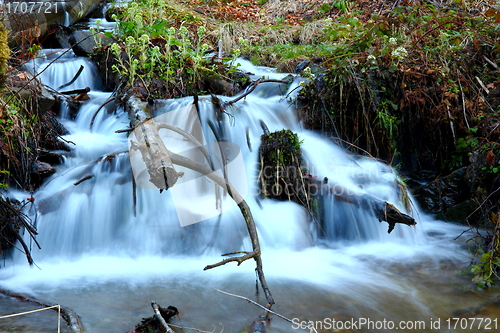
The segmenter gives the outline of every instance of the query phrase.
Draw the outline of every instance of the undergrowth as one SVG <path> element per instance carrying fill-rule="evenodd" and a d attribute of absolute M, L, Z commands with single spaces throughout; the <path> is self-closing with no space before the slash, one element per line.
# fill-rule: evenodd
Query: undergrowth
<path fill-rule="evenodd" d="M 117 23 L 117 34 L 118 42 L 104 47 L 99 52 L 101 61 L 112 63 L 111 70 L 127 85 L 135 89 L 137 93 L 145 98 L 172 98 L 210 92 L 210 87 L 207 78 L 215 77 L 231 82 L 237 78 L 234 60 L 239 54 L 238 49 L 222 58 L 218 58 L 217 45 L 214 41 L 213 32 L 214 26 L 190 11 L 179 7 L 172 1 L 163 0 L 159 1 L 141 0 L 143 1 L 131 1 L 124 7 L 120 7 L 112 17 Z"/>

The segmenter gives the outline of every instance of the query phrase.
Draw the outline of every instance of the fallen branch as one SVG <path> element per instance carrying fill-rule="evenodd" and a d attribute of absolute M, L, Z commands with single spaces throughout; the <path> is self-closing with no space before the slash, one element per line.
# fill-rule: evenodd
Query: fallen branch
<path fill-rule="evenodd" d="M 246 131 L 246 137 L 247 145 L 249 149 L 250 152 L 252 152 L 252 148 L 251 143 L 249 132 L 249 128 L 247 126 L 245 133 Z"/>
<path fill-rule="evenodd" d="M 389 225 L 388 233 L 391 233 L 394 228 L 396 223 L 405 224 L 409 226 L 413 226 L 417 224 L 415 220 L 412 217 L 401 212 L 394 206 L 386 202 L 380 201 L 372 201 L 373 206 L 373 210 L 380 222 L 386 221 Z"/>
<path fill-rule="evenodd" d="M 70 90 L 69 91 L 59 92 L 59 94 L 66 95 L 83 94 L 90 92 L 91 89 L 88 87 L 86 87 L 86 88 Z"/>
<path fill-rule="evenodd" d="M 35 237 L 37 234 L 36 228 L 32 225 L 29 217 L 21 211 L 22 207 L 19 203 L 16 203 L 9 199 L 0 195 L 0 237 L 4 238 L 6 242 L 13 245 L 14 239 L 9 239 L 12 237 L 19 241 L 24 251 L 19 250 L 24 253 L 30 265 L 34 263 L 32 256 L 31 258 L 30 250 L 25 241 L 18 231 L 19 229 L 24 228 L 29 234 L 31 238 L 39 249 L 41 248 Z"/>
<path fill-rule="evenodd" d="M 345 188 L 338 184 L 332 186 L 327 184 L 327 180 L 320 180 L 313 177 L 306 177 L 308 192 L 312 192 L 313 188 L 315 193 L 327 193 L 334 196 L 339 200 L 352 204 L 358 207 L 362 207 L 373 212 L 380 222 L 384 221 L 388 223 L 389 225 L 388 233 L 391 233 L 394 228 L 396 223 L 412 226 L 416 225 L 417 223 L 414 218 L 401 212 L 393 205 L 385 201 L 368 194 L 361 194 L 351 193 Z"/>
<path fill-rule="evenodd" d="M 140 129 L 139 135 L 135 135 L 139 142 L 135 143 L 133 137 L 131 142 L 132 150 L 139 150 L 146 165 L 150 180 L 157 188 L 164 189 L 173 186 L 181 174 L 176 172 L 173 164 L 188 168 L 201 174 L 207 177 L 224 189 L 227 189 L 228 193 L 238 206 L 245 220 L 248 232 L 251 239 L 253 251 L 241 256 L 237 257 L 228 258 L 218 263 L 212 265 L 208 265 L 203 269 L 206 270 L 224 265 L 230 262 L 237 262 L 239 265 L 249 259 L 253 258 L 256 263 L 256 270 L 267 301 L 269 309 L 274 303 L 273 299 L 265 278 L 262 267 L 261 251 L 256 226 L 249 207 L 245 200 L 229 182 L 214 171 L 213 168 L 172 152 L 166 147 L 158 132 L 159 127 L 151 117 L 148 104 L 143 102 L 133 95 L 124 96 L 122 100 L 128 111 L 131 122 L 131 127 L 135 128 L 134 133 Z"/>
<path fill-rule="evenodd" d="M 202 333 L 215 333 L 215 326 L 216 325 L 212 325 L 214 328 L 212 331 L 206 331 L 195 328 L 187 327 L 172 324 L 168 325 L 170 326 L 184 330 L 191 330 Z M 224 329 L 223 327 L 220 333 L 221 333 L 225 330 Z"/>
<path fill-rule="evenodd" d="M 274 303 L 273 298 L 269 289 L 263 272 L 261 256 L 261 251 L 256 226 L 248 204 L 246 202 L 237 191 L 234 187 L 218 174 L 213 172 L 211 168 L 207 166 L 177 154 L 170 152 L 169 153 L 171 160 L 174 164 L 182 166 L 198 172 L 206 176 L 222 187 L 229 189 L 229 193 L 232 198 L 238 205 L 246 223 L 248 232 L 252 241 L 252 245 L 253 251 L 242 256 L 229 258 L 222 260 L 222 261 L 212 265 L 208 265 L 203 269 L 206 270 L 221 266 L 231 262 L 237 262 L 239 265 L 245 261 L 252 258 L 255 260 L 257 266 L 256 270 L 267 300 L 269 309 Z"/>

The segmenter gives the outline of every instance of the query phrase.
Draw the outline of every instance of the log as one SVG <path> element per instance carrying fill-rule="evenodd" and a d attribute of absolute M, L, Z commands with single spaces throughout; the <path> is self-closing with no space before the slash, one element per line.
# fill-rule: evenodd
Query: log
<path fill-rule="evenodd" d="M 163 141 L 158 132 L 159 127 L 151 116 L 149 104 L 140 100 L 139 98 L 133 95 L 129 95 L 125 97 L 124 104 L 128 112 L 132 127 L 135 128 L 133 134 L 138 143 L 133 148 L 139 150 L 143 161 L 146 165 L 151 181 L 158 189 L 163 190 L 172 187 L 183 174 L 176 171 L 170 159 L 169 153 Z M 130 140 L 131 143 L 136 140 Z"/>
<path fill-rule="evenodd" d="M 389 225 L 388 233 L 390 233 L 394 230 L 396 223 L 412 226 L 416 225 L 417 223 L 414 218 L 400 211 L 393 205 L 385 201 L 368 194 L 354 194 L 338 184 L 332 185 L 328 184 L 328 179 L 321 180 L 310 176 L 305 178 L 307 191 L 310 196 L 313 188 L 315 193 L 328 193 L 335 196 L 337 199 L 372 211 L 374 215 L 378 218 L 379 222 L 386 221 Z"/>
<path fill-rule="evenodd" d="M 380 222 L 384 221 L 388 223 L 389 225 L 388 233 L 390 234 L 395 227 L 395 223 L 405 224 L 409 226 L 413 226 L 418 223 L 410 216 L 401 212 L 394 206 L 384 201 L 378 201 L 372 200 L 372 207 L 373 211 Z"/>

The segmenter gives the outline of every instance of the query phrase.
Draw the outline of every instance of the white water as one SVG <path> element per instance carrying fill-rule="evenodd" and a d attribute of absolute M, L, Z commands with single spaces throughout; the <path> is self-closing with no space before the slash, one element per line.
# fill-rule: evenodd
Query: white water
<path fill-rule="evenodd" d="M 126 134 L 115 134 L 116 130 L 130 127 L 127 115 L 120 109 L 105 108 L 98 114 L 92 132 L 88 129 L 92 116 L 100 105 L 110 97 L 110 93 L 98 92 L 95 68 L 86 60 L 67 55 L 42 74 L 42 80 L 49 86 L 57 87 L 69 81 L 83 63 L 85 70 L 77 81 L 65 89 L 92 87 L 91 99 L 83 105 L 75 119 L 63 119 L 71 133 L 64 138 L 75 143 L 73 154 L 34 195 L 36 206 L 29 209 L 37 223 L 42 250 L 32 249 L 36 267 L 28 267 L 22 254 L 16 252 L 13 260 L 0 269 L 0 285 L 4 288 L 27 293 L 74 309 L 81 317 L 87 332 L 124 332 L 132 328 L 140 319 L 152 315 L 148 304 L 153 299 L 164 305 L 176 305 L 182 313 L 178 324 L 212 331 L 212 324 L 231 332 L 240 331 L 259 316 L 260 310 L 243 301 L 219 294 L 211 288 L 223 289 L 254 299 L 255 274 L 253 261 L 203 271 L 203 267 L 221 260 L 220 254 L 252 249 L 243 220 L 237 208 L 223 214 L 220 227 L 213 240 L 217 218 L 180 228 L 170 192 L 137 188 L 137 215 L 133 209 L 132 173 L 126 152 L 108 160 L 99 158 L 128 149 Z M 255 199 L 259 137 L 263 133 L 258 120 L 264 120 L 271 131 L 289 128 L 299 133 L 304 154 L 311 173 L 354 192 L 366 193 L 391 203 L 404 210 L 398 198 L 395 172 L 386 165 L 369 159 L 355 158 L 325 138 L 303 129 L 296 119 L 295 111 L 276 84 L 263 83 L 251 94 L 228 110 L 235 118 L 234 125 L 225 121 L 225 138 L 240 147 L 246 164 L 245 174 L 250 192 L 246 198 L 258 225 L 265 274 L 277 303 L 274 309 L 291 318 L 319 320 L 335 317 L 347 320 L 366 317 L 376 320 L 425 320 L 449 316 L 457 308 L 458 290 L 467 286 L 467 279 L 456 277 L 456 271 L 467 266 L 468 254 L 453 238 L 465 229 L 433 220 L 421 213 L 415 213 L 417 227 L 398 225 L 391 234 L 387 234 L 388 224 L 379 222 L 370 212 L 330 197 L 325 198 L 325 225 L 321 228 L 312 222 L 303 208 L 293 203 L 261 200 L 260 207 Z M 158 110 L 158 114 L 190 104 L 192 98 L 169 101 Z M 209 98 L 200 99 L 202 123 L 213 118 Z M 270 330 L 276 332 L 294 332 L 290 324 L 274 318 Z M 284 76 L 244 63 L 245 70 L 275 78 Z M 253 151 L 249 152 L 244 132 L 249 127 Z M 87 175 L 95 176 L 75 187 L 75 182 Z M 208 142 L 214 139 L 204 124 L 204 134 Z M 436 291 L 428 284 L 441 278 Z M 467 300 L 468 304 L 483 301 L 476 298 Z"/>

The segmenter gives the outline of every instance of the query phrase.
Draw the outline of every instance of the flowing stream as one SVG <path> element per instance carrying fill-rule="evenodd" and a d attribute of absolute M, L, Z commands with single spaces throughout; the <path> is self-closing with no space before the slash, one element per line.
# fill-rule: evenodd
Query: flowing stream
<path fill-rule="evenodd" d="M 12 260 L 5 260 L 0 271 L 0 287 L 72 308 L 81 318 L 86 332 L 128 332 L 143 318 L 152 316 L 151 301 L 175 306 L 181 311 L 174 324 L 217 332 L 241 332 L 261 315 L 261 309 L 240 299 L 221 294 L 216 288 L 265 303 L 263 292 L 255 296 L 255 265 L 253 260 L 203 271 L 204 266 L 220 261 L 223 253 L 252 249 L 244 221 L 238 209 L 228 206 L 220 219 L 216 216 L 181 228 L 178 216 L 179 203 L 184 201 L 192 213 L 216 203 L 208 193 L 191 193 L 190 198 L 166 191 L 137 187 L 137 201 L 135 210 L 127 134 L 114 131 L 130 127 L 127 113 L 111 104 L 99 111 L 91 132 L 90 122 L 97 109 L 110 97 L 110 93 L 101 92 L 95 68 L 88 60 L 69 53 L 50 66 L 41 76 L 43 83 L 56 88 L 69 81 L 81 65 L 85 66 L 83 73 L 67 90 L 88 87 L 92 90 L 74 119 L 63 106 L 61 120 L 71 133 L 63 138 L 75 144 L 55 173 L 34 195 L 35 203 L 27 211 L 36 223 L 41 251 L 32 246 L 36 266 L 29 267 L 21 253 L 15 251 Z M 459 316 L 496 319 L 500 311 L 491 300 L 496 291 L 474 292 L 469 277 L 457 274 L 471 262 L 465 243 L 467 236 L 455 239 L 465 228 L 435 220 L 414 208 L 412 213 L 419 224 L 414 228 L 399 224 L 390 235 L 386 221 L 381 223 L 368 211 L 326 195 L 322 202 L 325 225 L 318 226 L 301 206 L 294 203 L 257 199 L 258 151 L 262 131 L 259 121 L 263 120 L 272 131 L 288 128 L 299 134 L 310 173 L 356 193 L 365 193 L 389 202 L 404 211 L 398 192 L 395 172 L 385 164 L 370 159 L 352 156 L 326 138 L 302 128 L 290 99 L 296 95 L 299 78 L 285 92 L 283 84 L 263 83 L 243 100 L 228 108 L 222 124 L 215 121 L 209 96 L 200 96 L 200 114 L 203 136 L 207 142 L 216 141 L 206 124 L 208 118 L 218 124 L 226 140 L 236 145 L 244 162 L 231 177 L 246 185 L 246 199 L 258 225 L 264 271 L 276 302 L 273 310 L 293 320 L 295 325 L 273 316 L 267 332 L 296 332 L 300 321 L 322 321 L 325 325 L 333 319 L 352 322 L 394 321 L 396 328 L 404 321 L 411 332 L 463 331 L 448 325 L 446 319 Z M 56 313 L 47 311 L 0 321 L 0 332 L 55 332 L 57 327 Z M 192 103 L 192 98 L 158 102 L 154 115 L 170 114 Z M 37 307 L 1 297 L 0 313 L 23 312 Z M 242 60 L 242 68 L 260 77 L 281 78 L 285 76 L 266 68 L 257 68 Z M 396 330 L 365 325 L 349 330 L 365 332 L 390 332 Z M 48 65 L 54 54 L 29 65 L 37 71 Z M 171 118 L 174 126 L 185 126 L 182 115 Z M 182 152 L 182 140 L 169 146 Z M 252 148 L 250 152 L 245 134 L 248 127 Z M 23 199 L 26 193 L 10 193 Z M 90 179 L 74 184 L 89 174 Z M 334 332 L 324 328 L 317 332 Z M 309 328 L 297 331 L 315 332 Z"/>

